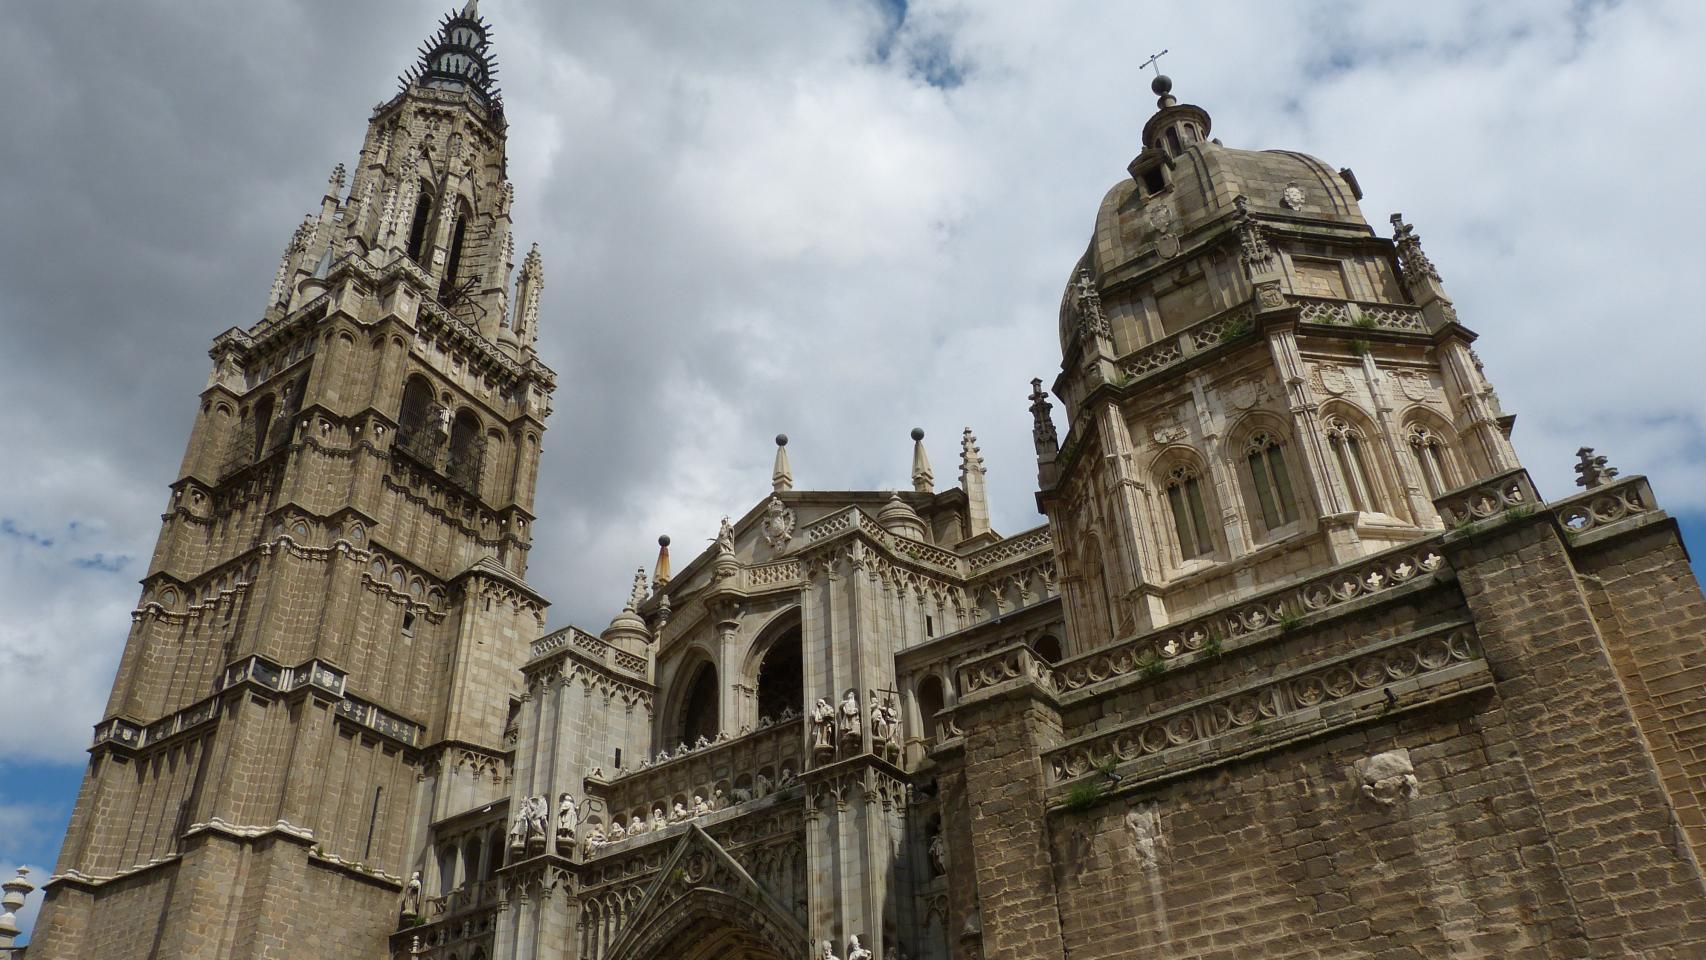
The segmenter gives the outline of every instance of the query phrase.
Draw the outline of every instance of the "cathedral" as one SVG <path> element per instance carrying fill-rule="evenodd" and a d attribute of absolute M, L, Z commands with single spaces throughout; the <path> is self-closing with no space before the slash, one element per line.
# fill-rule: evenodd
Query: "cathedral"
<path fill-rule="evenodd" d="M 939 482 L 916 430 L 909 490 L 797 490 L 782 436 L 772 474 L 700 554 L 671 558 L 667 536 L 607 627 L 545 629 L 547 601 L 528 579 L 539 461 L 557 380 L 537 355 L 544 267 L 536 245 L 517 260 L 504 117 L 487 23 L 473 0 L 442 20 L 397 94 L 374 110 L 353 168 L 337 165 L 316 210 L 294 230 L 257 322 L 213 337 L 212 364 L 32 944 L 28 960 L 1113 960 L 1117 958 L 1698 958 L 1706 956 L 1706 607 L 1677 530 L 1645 482 L 1583 449 L 1574 493 L 1543 500 L 1515 455 L 1506 415 L 1419 234 L 1397 214 L 1378 231 L 1364 218 L 1356 175 L 1303 153 L 1224 146 L 1205 107 L 1179 102 L 1163 75 L 1135 156 L 1099 204 L 1083 257 L 1061 267 L 1059 375 L 1029 384 L 1041 524 L 1016 533 L 992 530 L 977 439 L 960 437 L 957 482 Z"/>

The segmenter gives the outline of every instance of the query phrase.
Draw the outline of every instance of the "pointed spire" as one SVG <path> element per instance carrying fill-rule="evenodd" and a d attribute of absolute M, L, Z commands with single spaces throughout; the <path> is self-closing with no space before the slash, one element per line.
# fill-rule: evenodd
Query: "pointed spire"
<path fill-rule="evenodd" d="M 334 167 L 328 179 L 328 195 L 335 197 L 341 197 L 346 180 L 346 168 L 342 162 L 338 162 Z"/>
<path fill-rule="evenodd" d="M 659 550 L 652 578 L 653 592 L 661 592 L 662 588 L 668 584 L 671 578 L 669 547 L 671 541 L 669 535 L 660 535 L 658 539 Z"/>
<path fill-rule="evenodd" d="M 645 601 L 649 594 L 648 584 L 646 572 L 643 566 L 636 569 L 630 598 L 624 608 L 625 612 L 635 613 Z"/>
<path fill-rule="evenodd" d="M 515 312 L 512 328 L 516 334 L 529 340 L 536 335 L 539 309 L 539 301 L 543 286 L 542 258 L 539 251 L 539 245 L 534 242 L 525 258 L 517 285 Z"/>
<path fill-rule="evenodd" d="M 495 82 L 497 63 L 491 47 L 488 27 L 480 17 L 477 0 L 469 0 L 457 14 L 443 18 L 437 31 L 422 45 L 417 63 L 401 78 L 405 87 L 415 84 L 443 89 L 465 89 L 495 113 L 502 113 L 501 96 Z"/>
<path fill-rule="evenodd" d="M 961 486 L 967 497 L 968 528 L 967 532 L 968 538 L 990 532 L 988 509 L 985 487 L 985 468 L 979 445 L 969 425 L 963 431 L 960 476 Z"/>
<path fill-rule="evenodd" d="M 1051 414 L 1052 407 L 1047 394 L 1042 388 L 1041 378 L 1033 378 L 1031 382 L 1033 390 L 1029 397 L 1031 401 L 1030 409 L 1033 414 L 1033 439 L 1038 456 L 1053 455 L 1059 451 L 1058 438 Z"/>
<path fill-rule="evenodd" d="M 926 493 L 934 492 L 934 475 L 923 444 L 925 433 L 923 429 L 915 427 L 910 433 L 914 442 L 911 479 L 915 491 Z"/>
<path fill-rule="evenodd" d="M 792 490 L 794 479 L 791 470 L 791 465 L 786 450 L 788 439 L 787 434 L 778 434 L 775 439 L 777 448 L 772 475 L 773 492 L 782 492 Z"/>

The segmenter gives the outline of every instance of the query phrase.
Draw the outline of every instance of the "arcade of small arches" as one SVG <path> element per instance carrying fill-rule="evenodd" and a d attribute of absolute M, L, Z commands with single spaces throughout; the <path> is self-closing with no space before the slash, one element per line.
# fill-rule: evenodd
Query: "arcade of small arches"
<path fill-rule="evenodd" d="M 802 632 L 797 607 L 774 617 L 746 652 L 733 684 L 723 683 L 714 653 L 702 645 L 693 645 L 682 652 L 664 685 L 671 690 L 660 728 L 662 745 L 692 745 L 714 741 L 722 734 L 735 735 L 804 712 Z"/>
<path fill-rule="evenodd" d="M 482 492 L 488 461 L 498 460 L 504 448 L 504 433 L 495 427 L 487 428 L 479 415 L 467 405 L 458 405 L 449 392 L 435 398 L 433 387 L 424 376 L 415 373 L 406 381 L 398 419 L 397 443 L 412 455 L 437 467 L 442 453 L 442 471 L 451 479 L 478 495 Z"/>

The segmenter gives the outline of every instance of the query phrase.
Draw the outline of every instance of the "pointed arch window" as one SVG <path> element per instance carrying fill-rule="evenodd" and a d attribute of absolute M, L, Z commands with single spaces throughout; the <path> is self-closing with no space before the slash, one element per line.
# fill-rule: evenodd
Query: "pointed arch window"
<path fill-rule="evenodd" d="M 459 202 L 452 230 L 445 271 L 439 290 L 439 299 L 442 303 L 454 296 L 457 283 L 459 279 L 463 247 L 468 224 L 471 218 L 466 202 Z"/>
<path fill-rule="evenodd" d="M 678 725 L 679 731 L 678 742 L 692 745 L 701 737 L 714 741 L 720 729 L 719 716 L 719 693 L 716 670 L 710 663 L 701 663 L 695 672 L 682 706 Z"/>
<path fill-rule="evenodd" d="M 1445 444 L 1437 433 L 1424 424 L 1414 423 L 1409 426 L 1406 437 L 1419 472 L 1431 498 L 1438 498 L 1455 485 L 1453 476 L 1445 450 Z"/>
<path fill-rule="evenodd" d="M 1326 435 L 1353 508 L 1360 512 L 1378 512 L 1380 508 L 1368 458 L 1367 444 L 1360 429 L 1341 417 L 1329 417 L 1327 425 Z"/>
<path fill-rule="evenodd" d="M 450 479 L 478 495 L 484 451 L 484 435 L 479 419 L 470 410 L 464 409 L 457 413 L 451 427 L 449 456 L 445 470 Z"/>
<path fill-rule="evenodd" d="M 1297 508 L 1284 455 L 1283 443 L 1273 434 L 1265 431 L 1252 435 L 1245 449 L 1246 459 L 1258 505 L 1265 527 L 1271 531 L 1297 520 Z"/>
<path fill-rule="evenodd" d="M 1174 523 L 1181 559 L 1187 560 L 1209 554 L 1213 549 L 1207 510 L 1201 488 L 1201 481 L 1195 465 L 1184 464 L 1174 468 L 1168 475 L 1166 482 L 1166 494 Z"/>
<path fill-rule="evenodd" d="M 423 181 L 419 186 L 417 199 L 412 217 L 407 249 L 408 256 L 419 264 L 425 252 L 433 215 L 433 205 L 429 185 Z"/>

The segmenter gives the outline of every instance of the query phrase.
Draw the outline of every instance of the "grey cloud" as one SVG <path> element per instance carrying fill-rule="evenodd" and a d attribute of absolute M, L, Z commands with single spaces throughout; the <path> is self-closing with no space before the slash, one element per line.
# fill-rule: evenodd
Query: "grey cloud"
<path fill-rule="evenodd" d="M 1594 441 L 1627 471 L 1646 470 L 1669 506 L 1703 509 L 1702 332 L 1679 293 L 1694 272 L 1701 201 L 1690 189 L 1699 136 L 1680 119 L 1706 114 L 1699 5 L 1478 4 L 1152 7 L 1137 20 L 1127 5 L 912 2 L 898 25 L 891 5 L 823 1 L 752 5 L 491 0 L 509 116 L 518 241 L 542 243 L 547 271 L 541 351 L 562 376 L 545 451 L 531 580 L 556 602 L 552 620 L 602 627 L 665 531 L 685 554 L 767 492 L 773 434 L 785 430 L 801 488 L 906 487 L 912 425 L 923 426 L 940 485 L 953 483 L 961 427 L 974 426 L 984 448 L 998 529 L 1034 525 L 1027 381 L 1057 370 L 1054 312 L 1066 272 L 1087 243 L 1096 205 L 1131 157 L 1153 101 L 1136 63 L 1163 45 L 1180 95 L 1209 109 L 1229 145 L 1299 149 L 1357 169 L 1373 223 L 1400 208 L 1417 224 L 1519 425 L 1518 448 L 1548 494 L 1566 493 L 1573 447 Z M 0 673 L 0 695 L 45 718 L 26 754 L 75 760 L 98 713 L 136 596 L 126 574 L 78 574 L 75 558 L 147 557 L 216 332 L 254 321 L 285 240 L 319 197 L 332 164 L 353 160 L 370 106 L 383 99 L 446 3 L 162 2 L 15 4 L 0 27 L 0 83 L 13 92 L 0 163 L 0 400 L 11 413 L 0 436 L 0 512 L 24 530 L 58 531 L 70 516 L 90 521 L 84 539 L 38 556 L 0 537 L 0 653 L 30 668 Z M 931 64 L 951 64 L 961 83 L 931 86 Z"/>

